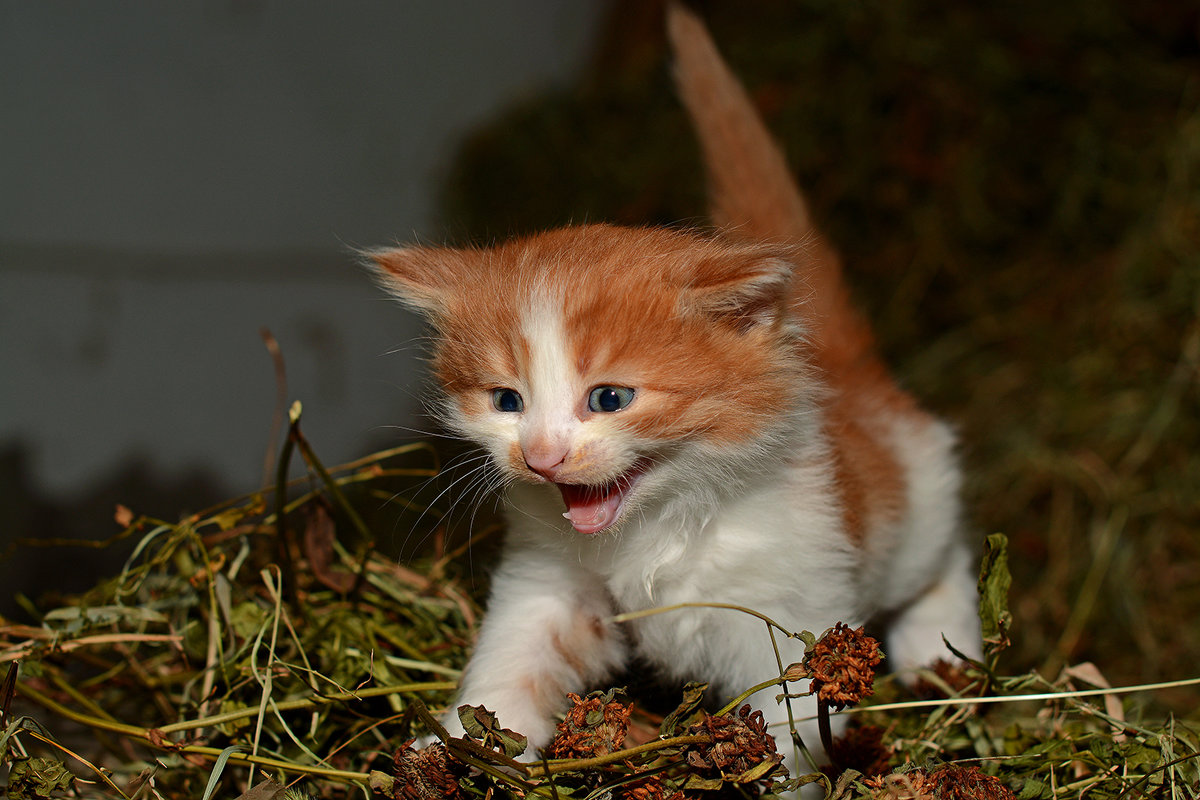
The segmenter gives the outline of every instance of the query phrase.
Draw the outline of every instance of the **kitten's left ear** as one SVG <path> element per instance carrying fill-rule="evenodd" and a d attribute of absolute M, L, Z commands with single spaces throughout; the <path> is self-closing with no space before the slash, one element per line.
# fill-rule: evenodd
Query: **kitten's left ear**
<path fill-rule="evenodd" d="M 465 251 L 449 248 L 411 246 L 388 249 L 369 250 L 363 253 L 365 263 L 375 274 L 377 280 L 384 289 L 407 305 L 435 319 L 447 313 L 449 300 L 455 287 L 463 284 L 471 263 Z"/>
<path fill-rule="evenodd" d="M 743 331 L 760 326 L 772 326 L 782 318 L 786 311 L 794 267 L 790 261 L 782 257 L 757 255 L 737 258 L 723 257 L 714 258 L 696 265 L 693 279 L 687 289 L 685 302 L 693 308 L 733 324 Z"/>

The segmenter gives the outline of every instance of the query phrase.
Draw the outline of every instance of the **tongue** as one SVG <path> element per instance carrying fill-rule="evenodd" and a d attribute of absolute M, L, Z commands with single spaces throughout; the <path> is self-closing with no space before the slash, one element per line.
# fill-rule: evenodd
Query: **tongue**
<path fill-rule="evenodd" d="M 603 486 L 586 486 L 563 484 L 557 484 L 568 510 L 563 514 L 578 532 L 588 534 L 600 532 L 615 523 L 618 517 L 626 486 L 622 481 L 616 481 Z"/>

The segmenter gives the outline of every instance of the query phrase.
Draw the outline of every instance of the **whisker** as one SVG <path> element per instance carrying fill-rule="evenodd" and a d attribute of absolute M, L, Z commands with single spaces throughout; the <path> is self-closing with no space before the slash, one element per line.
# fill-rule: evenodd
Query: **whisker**
<path fill-rule="evenodd" d="M 453 461 L 440 473 L 438 477 L 463 469 L 469 465 L 473 465 L 462 474 L 452 478 L 425 507 L 418 518 L 410 527 L 409 533 L 402 548 L 407 548 L 409 540 L 419 528 L 426 515 L 432 512 L 437 503 L 444 497 L 451 496 L 450 506 L 439 516 L 439 521 L 448 522 L 461 501 L 461 496 L 465 495 L 475 482 L 481 478 L 486 479 L 492 467 L 490 456 L 486 453 L 475 452 L 462 455 Z M 454 488 L 466 483 L 466 487 L 457 493 L 460 497 L 455 497 Z M 430 533 L 426 533 L 418 544 L 419 548 L 427 539 Z"/>

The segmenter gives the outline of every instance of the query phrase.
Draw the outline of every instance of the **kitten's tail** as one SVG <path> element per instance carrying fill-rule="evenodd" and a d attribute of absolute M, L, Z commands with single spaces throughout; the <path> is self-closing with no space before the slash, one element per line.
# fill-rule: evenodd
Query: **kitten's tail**
<path fill-rule="evenodd" d="M 668 2 L 667 31 L 675 56 L 675 80 L 699 139 L 708 175 L 712 221 L 734 236 L 798 245 L 798 284 L 794 294 L 803 307 L 813 346 L 835 362 L 856 361 L 873 350 L 869 328 L 852 306 L 842 279 L 838 256 L 814 227 L 807 207 L 782 154 L 745 91 L 721 57 L 701 20 L 678 2 Z"/>

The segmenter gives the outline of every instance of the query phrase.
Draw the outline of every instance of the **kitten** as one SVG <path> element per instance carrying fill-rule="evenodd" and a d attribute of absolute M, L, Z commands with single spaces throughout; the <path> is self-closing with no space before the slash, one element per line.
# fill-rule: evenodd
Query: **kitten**
<path fill-rule="evenodd" d="M 720 602 L 756 609 L 792 630 L 822 631 L 840 620 L 854 626 L 886 615 L 891 621 L 886 647 L 892 669 L 905 671 L 948 655 L 942 636 L 969 656 L 981 653 L 971 552 L 961 532 L 958 467 L 950 428 L 925 413 L 892 380 L 873 349 L 869 328 L 848 302 L 836 255 L 814 229 L 780 152 L 696 17 L 672 4 L 668 21 L 680 91 L 702 141 L 719 233 L 590 225 L 532 235 L 485 249 L 407 247 L 370 253 L 384 286 L 428 317 L 437 333 L 431 363 L 444 391 L 444 422 L 486 449 L 505 486 L 508 535 L 473 658 L 464 674 L 458 703 L 482 704 L 529 738 L 531 756 L 551 738 L 567 692 L 600 685 L 637 654 L 668 678 L 707 680 L 720 693 L 732 694 L 779 674 L 775 653 L 762 621 L 727 609 L 686 608 L 617 625 L 613 614 L 679 603 Z M 754 698 L 771 723 L 786 721 L 786 711 L 767 692 Z M 802 643 L 776 638 L 785 665 L 802 659 Z M 452 710 L 444 720 L 452 735 L 463 732 Z M 806 728 L 800 732 L 811 749 L 819 749 L 818 736 Z"/>

